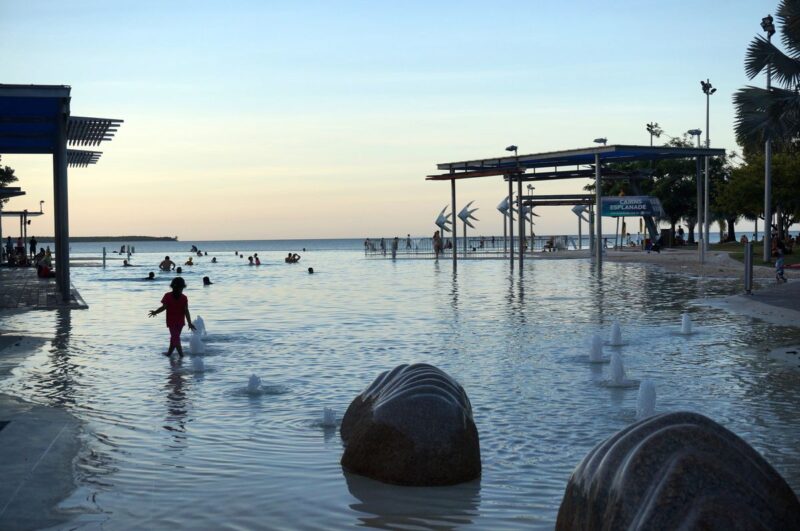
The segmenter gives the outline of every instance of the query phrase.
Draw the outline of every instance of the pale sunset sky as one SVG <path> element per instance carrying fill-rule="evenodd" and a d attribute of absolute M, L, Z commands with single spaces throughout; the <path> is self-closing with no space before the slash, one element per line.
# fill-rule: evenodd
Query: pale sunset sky
<path fill-rule="evenodd" d="M 125 119 L 116 139 L 98 148 L 105 153 L 97 165 L 69 170 L 71 235 L 176 235 L 184 240 L 318 238 L 412 235 L 430 236 L 438 213 L 449 201 L 449 183 L 425 182 L 424 175 L 436 173 L 435 163 L 504 155 L 503 147 L 516 143 L 521 154 L 590 146 L 595 137 L 607 136 L 609 143 L 648 144 L 645 123 L 656 120 L 670 136 L 679 136 L 692 127 L 705 129 L 705 100 L 699 81 L 708 77 L 718 90 L 711 100 L 711 146 L 736 150 L 732 94 L 748 82 L 742 67 L 746 46 L 760 30 L 760 18 L 775 11 L 777 0 L 463 1 L 352 2 L 186 1 L 4 1 L 0 2 L 0 82 L 11 84 L 63 84 L 72 86 L 72 115 Z M 43 198 L 46 212 L 52 212 L 51 157 L 4 155 L 2 162 L 15 168 L 27 196 L 9 201 L 7 209 L 36 209 Z M 458 185 L 458 204 L 475 200 L 478 234 L 502 234 L 501 216 L 495 209 L 507 189 L 498 177 L 465 181 Z M 535 229 L 539 235 L 577 233 L 576 217 L 565 207 L 542 210 Z M 539 185 L 535 193 L 580 193 L 584 180 Z M 33 221 L 32 234 L 53 235 L 51 215 Z"/>

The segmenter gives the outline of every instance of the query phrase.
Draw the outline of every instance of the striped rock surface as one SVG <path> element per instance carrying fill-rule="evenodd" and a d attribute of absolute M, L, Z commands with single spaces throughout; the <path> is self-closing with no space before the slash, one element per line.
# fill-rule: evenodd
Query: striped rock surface
<path fill-rule="evenodd" d="M 715 530 L 764 529 L 800 529 L 800 504 L 796 495 L 784 480 L 763 457 L 738 436 L 706 417 L 696 413 L 676 412 L 651 417 L 632 424 L 598 445 L 584 458 L 570 478 L 557 518 L 556 530 L 617 529 L 704 529 Z"/>
<path fill-rule="evenodd" d="M 399 365 L 383 373 L 350 404 L 342 420 L 341 433 L 346 448 L 340 463 L 346 470 L 388 483 L 421 486 L 451 485 L 479 478 L 481 471 L 479 436 L 472 417 L 471 404 L 461 385 L 440 369 L 427 364 Z"/>

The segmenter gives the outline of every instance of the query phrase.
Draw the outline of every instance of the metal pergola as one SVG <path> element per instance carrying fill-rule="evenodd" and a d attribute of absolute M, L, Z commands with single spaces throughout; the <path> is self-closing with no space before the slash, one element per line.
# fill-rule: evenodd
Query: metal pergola
<path fill-rule="evenodd" d="M 625 179 L 641 179 L 645 176 L 603 169 L 603 164 L 615 162 L 652 161 L 670 159 L 703 158 L 724 156 L 726 150 L 716 148 L 624 145 L 607 145 L 568 150 L 470 160 L 437 164 L 437 168 L 447 173 L 427 175 L 426 180 L 435 181 L 451 181 L 451 208 L 454 216 L 456 211 L 456 181 L 462 179 L 502 176 L 508 184 L 508 204 L 513 204 L 513 182 L 517 182 L 517 196 L 523 198 L 522 182 L 583 178 L 595 178 L 594 221 L 595 236 L 594 255 L 599 266 L 602 260 L 602 211 L 601 206 L 602 178 Z M 453 250 L 453 266 L 457 267 L 457 225 L 454 217 L 452 230 Z M 520 246 L 521 251 L 524 241 L 524 216 L 518 216 Z M 508 217 L 510 234 L 513 241 L 513 221 Z M 519 263 L 522 267 L 524 253 L 519 252 Z M 512 267 L 514 262 L 513 244 L 510 255 Z M 698 174 L 698 201 L 700 196 L 700 180 Z"/>
<path fill-rule="evenodd" d="M 56 260 L 56 279 L 65 304 L 70 302 L 71 295 L 69 259 L 68 167 L 84 167 L 97 162 L 102 152 L 67 149 L 67 145 L 74 146 L 98 146 L 101 142 L 111 140 L 123 121 L 115 119 L 70 116 L 71 87 L 62 85 L 12 85 L 0 84 L 0 154 L 50 154 L 53 160 L 54 233 Z"/>

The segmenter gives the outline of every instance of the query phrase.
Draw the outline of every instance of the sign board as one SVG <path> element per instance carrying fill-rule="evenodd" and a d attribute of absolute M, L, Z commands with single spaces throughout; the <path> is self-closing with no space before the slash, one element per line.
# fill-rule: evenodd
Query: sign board
<path fill-rule="evenodd" d="M 619 197 L 602 197 L 602 216 L 613 217 L 632 217 L 645 216 L 664 217 L 664 212 L 659 200 L 655 197 L 649 196 L 623 196 Z"/>

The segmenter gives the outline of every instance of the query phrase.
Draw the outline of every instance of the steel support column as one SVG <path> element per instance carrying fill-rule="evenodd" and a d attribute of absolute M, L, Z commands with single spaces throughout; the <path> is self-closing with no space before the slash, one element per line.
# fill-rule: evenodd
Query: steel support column
<path fill-rule="evenodd" d="M 54 200 L 56 268 L 58 286 L 65 304 L 69 304 L 70 300 L 69 242 L 68 207 L 67 161 L 66 148 L 67 139 L 66 135 L 69 112 L 69 105 L 68 100 L 64 100 L 62 109 L 58 117 L 56 125 L 57 131 L 55 148 L 53 156 Z"/>
<path fill-rule="evenodd" d="M 514 263 L 514 241 L 513 218 L 513 184 L 512 180 L 511 175 L 507 175 L 508 181 L 508 189 L 509 211 L 509 248 L 510 264 L 513 269 Z"/>
<path fill-rule="evenodd" d="M 518 225 L 519 233 L 519 259 L 520 273 L 522 273 L 523 262 L 524 258 L 525 237 L 524 222 L 522 199 L 522 180 L 521 176 L 517 175 L 518 180 L 517 181 L 518 219 L 519 227 Z"/>
<path fill-rule="evenodd" d="M 457 227 L 456 204 L 456 180 L 451 178 L 451 194 L 452 238 L 452 253 L 453 265 L 454 271 L 457 267 Z"/>
<path fill-rule="evenodd" d="M 705 244 L 703 217 L 703 187 L 701 177 L 701 162 L 699 157 L 696 157 L 696 167 L 697 209 L 697 234 L 699 259 L 701 264 L 705 263 Z"/>
<path fill-rule="evenodd" d="M 602 264 L 603 241 L 602 236 L 602 207 L 601 203 L 602 199 L 602 185 L 601 180 L 600 157 L 599 153 L 595 153 L 595 186 L 596 190 L 595 225 L 596 234 L 595 239 L 595 259 L 598 266 Z"/>

